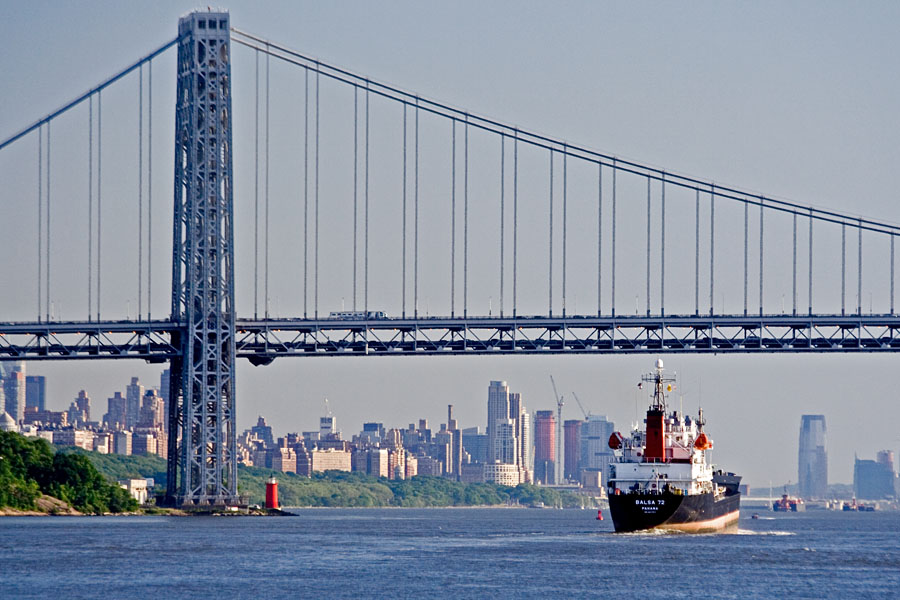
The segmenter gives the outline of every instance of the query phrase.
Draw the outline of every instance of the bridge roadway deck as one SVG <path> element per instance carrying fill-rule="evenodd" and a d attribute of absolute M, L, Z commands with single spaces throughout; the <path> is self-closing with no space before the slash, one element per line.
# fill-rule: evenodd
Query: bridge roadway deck
<path fill-rule="evenodd" d="M 827 315 L 797 316 L 779 315 L 752 316 L 734 315 L 708 316 L 609 316 L 429 317 L 362 320 L 332 319 L 238 319 L 235 335 L 237 356 L 263 365 L 282 356 L 546 354 L 693 353 L 772 352 L 900 352 L 900 315 Z M 136 358 L 161 363 L 180 353 L 172 335 L 181 330 L 181 324 L 165 320 L 144 321 L 0 323 L 0 360 L 36 360 Z"/>

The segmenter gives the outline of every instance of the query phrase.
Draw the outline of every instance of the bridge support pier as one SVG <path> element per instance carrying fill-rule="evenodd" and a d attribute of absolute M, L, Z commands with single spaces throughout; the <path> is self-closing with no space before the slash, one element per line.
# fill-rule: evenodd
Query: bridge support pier
<path fill-rule="evenodd" d="M 181 348 L 181 357 L 171 362 L 171 379 L 168 470 L 168 496 L 178 504 L 192 506 L 237 504 L 238 500 L 235 416 L 235 337 L 233 240 L 232 128 L 230 60 L 230 20 L 227 12 L 194 12 L 179 20 L 176 104 L 172 320 L 181 324 L 181 332 L 172 338 Z"/>

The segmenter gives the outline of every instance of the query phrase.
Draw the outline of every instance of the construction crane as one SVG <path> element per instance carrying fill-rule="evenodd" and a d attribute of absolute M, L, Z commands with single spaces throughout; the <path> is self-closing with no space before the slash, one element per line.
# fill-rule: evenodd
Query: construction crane
<path fill-rule="evenodd" d="M 559 395 L 552 373 L 550 377 L 557 405 L 557 417 L 556 454 L 554 480 L 557 485 L 561 482 L 560 472 L 561 466 L 561 455 L 562 427 L 562 411 L 564 404 L 563 396 Z"/>
<path fill-rule="evenodd" d="M 584 416 L 585 420 L 589 420 L 589 413 L 585 411 L 585 410 L 580 400 L 575 393 L 576 392 L 572 392 L 572 394 L 576 401 L 580 409 Z"/>

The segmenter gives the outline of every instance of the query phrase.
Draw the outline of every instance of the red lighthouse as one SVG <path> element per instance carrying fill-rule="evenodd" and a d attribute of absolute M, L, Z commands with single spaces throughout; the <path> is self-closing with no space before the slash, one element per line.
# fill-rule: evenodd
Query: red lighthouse
<path fill-rule="evenodd" d="M 276 477 L 270 477 L 266 483 L 266 496 L 265 505 L 266 509 L 279 509 L 278 494 L 278 483 Z"/>

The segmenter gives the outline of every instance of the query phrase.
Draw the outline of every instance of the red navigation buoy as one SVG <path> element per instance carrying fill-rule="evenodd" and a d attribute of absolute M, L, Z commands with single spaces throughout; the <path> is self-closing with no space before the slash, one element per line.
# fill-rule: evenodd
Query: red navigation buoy
<path fill-rule="evenodd" d="M 599 521 L 603 521 L 602 509 L 598 509 L 598 513 L 596 519 Z"/>

